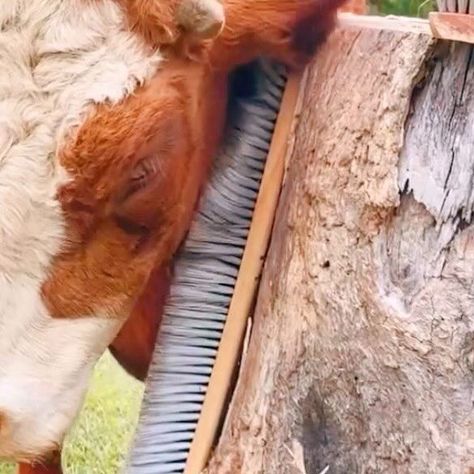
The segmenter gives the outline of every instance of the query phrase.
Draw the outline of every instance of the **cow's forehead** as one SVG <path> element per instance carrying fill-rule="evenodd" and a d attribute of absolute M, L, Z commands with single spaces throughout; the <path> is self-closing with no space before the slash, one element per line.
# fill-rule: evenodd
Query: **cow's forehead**
<path fill-rule="evenodd" d="M 0 273 L 23 272 L 22 265 L 34 274 L 37 262 L 38 272 L 57 251 L 63 239 L 64 230 L 56 197 L 58 188 L 73 177 L 67 175 L 57 158 L 72 132 L 94 111 L 94 104 L 104 102 L 117 103 L 154 74 L 161 60 L 159 53 L 148 48 L 140 38 L 127 30 L 126 17 L 113 0 L 9 0 L 0 2 L 0 209 Z"/>

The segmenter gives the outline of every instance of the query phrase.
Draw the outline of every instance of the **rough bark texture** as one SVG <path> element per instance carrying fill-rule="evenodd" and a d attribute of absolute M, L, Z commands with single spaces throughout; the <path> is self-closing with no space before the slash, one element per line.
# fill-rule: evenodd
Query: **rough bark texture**
<path fill-rule="evenodd" d="M 222 436 L 207 471 L 211 474 L 303 474 L 401 473 L 466 474 L 474 471 L 474 227 L 471 223 L 474 197 L 474 66 L 469 45 L 435 45 L 428 35 L 348 27 L 337 30 L 309 70 L 301 95 L 302 108 L 289 157 L 289 167 L 258 298 L 250 342 Z"/>

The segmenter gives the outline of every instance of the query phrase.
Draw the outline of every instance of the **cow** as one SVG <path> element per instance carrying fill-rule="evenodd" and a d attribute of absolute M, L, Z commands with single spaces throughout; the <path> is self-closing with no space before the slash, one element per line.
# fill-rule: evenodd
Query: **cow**
<path fill-rule="evenodd" d="M 169 284 L 174 254 L 185 237 L 212 158 L 222 138 L 227 103 L 229 75 L 233 69 L 263 55 L 296 68 L 304 67 L 335 25 L 336 11 L 346 0 L 223 0 L 223 11 L 210 0 L 11 0 L 0 3 L 0 457 L 18 462 L 20 474 L 61 474 L 60 454 L 62 442 L 80 410 L 94 365 L 108 347 L 126 370 L 142 381 L 146 376 Z"/>

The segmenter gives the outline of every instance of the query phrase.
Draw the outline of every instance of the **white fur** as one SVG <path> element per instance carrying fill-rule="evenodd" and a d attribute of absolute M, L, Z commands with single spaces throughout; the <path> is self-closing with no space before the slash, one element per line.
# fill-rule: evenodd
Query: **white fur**
<path fill-rule="evenodd" d="M 57 153 L 73 127 L 80 125 L 95 103 L 106 101 L 117 102 L 154 74 L 161 60 L 160 54 L 147 49 L 140 39 L 126 31 L 123 13 L 112 0 L 1 0 L 0 5 L 0 410 L 7 418 L 7 425 L 0 428 L 0 457 L 26 457 L 43 453 L 49 446 L 60 441 L 73 420 L 82 401 L 91 369 L 97 359 L 117 332 L 120 323 L 97 315 L 71 320 L 51 319 L 41 299 L 40 289 L 45 280 L 53 258 L 63 246 L 65 223 L 55 196 L 59 186 L 70 179 L 57 161 Z"/>
<path fill-rule="evenodd" d="M 48 314 L 39 296 L 37 282 L 27 277 L 17 277 L 14 282 L 1 285 L 0 298 L 2 305 L 12 317 L 7 321 L 0 320 L 0 405 L 5 411 L 8 425 L 0 433 L 0 454 L 26 461 L 41 453 L 46 453 L 61 442 L 65 433 L 81 407 L 93 366 L 119 328 L 119 321 L 113 319 L 94 317 L 66 320 L 53 319 Z"/>

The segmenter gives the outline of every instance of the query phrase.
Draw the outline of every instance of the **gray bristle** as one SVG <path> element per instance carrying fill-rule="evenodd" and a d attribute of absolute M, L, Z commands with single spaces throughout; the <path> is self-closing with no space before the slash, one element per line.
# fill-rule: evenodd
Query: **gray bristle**
<path fill-rule="evenodd" d="M 211 174 L 189 233 L 176 262 L 173 282 L 164 312 L 163 320 L 147 382 L 139 423 L 126 471 L 130 474 L 161 474 L 182 473 L 200 414 L 225 322 L 252 218 L 253 211 L 286 81 L 286 70 L 280 65 L 262 61 L 258 64 L 256 91 L 251 97 L 238 98 L 233 106 L 225 142 L 214 162 Z"/>
<path fill-rule="evenodd" d="M 474 14 L 474 0 L 437 0 L 437 6 L 439 11 L 444 12 L 456 13 L 469 14 Z"/>

